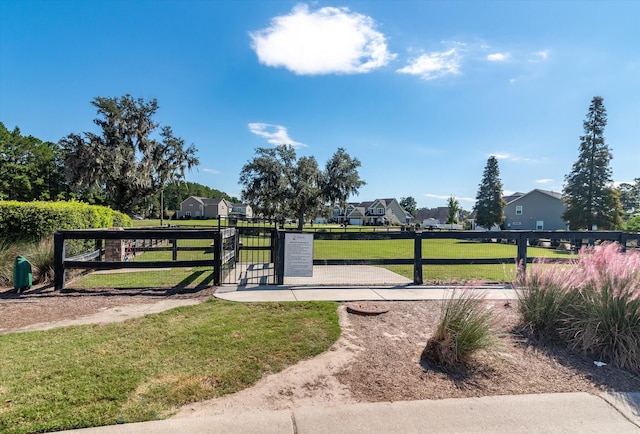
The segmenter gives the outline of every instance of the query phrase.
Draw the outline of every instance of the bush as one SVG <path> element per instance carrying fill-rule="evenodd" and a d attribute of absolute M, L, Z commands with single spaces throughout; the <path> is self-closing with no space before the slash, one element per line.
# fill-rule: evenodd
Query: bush
<path fill-rule="evenodd" d="M 582 248 L 576 263 L 569 267 L 556 264 L 534 264 L 519 292 L 520 310 L 523 316 L 523 322 L 539 335 L 559 338 L 574 350 L 583 352 L 636 373 L 640 373 L 640 251 L 622 253 L 619 243 L 604 243 L 599 246 Z"/>
<path fill-rule="evenodd" d="M 485 293 L 468 286 L 468 287 L 454 289 L 448 299 L 443 302 L 439 322 L 435 333 L 428 341 L 421 355 L 421 361 L 441 367 L 451 368 L 468 363 L 472 355 L 481 350 L 488 350 L 498 343 L 494 331 L 494 322 L 492 314 L 484 304 Z"/>
<path fill-rule="evenodd" d="M 635 216 L 630 218 L 629 219 L 626 223 L 626 230 L 629 232 L 640 232 L 640 214 L 639 216 Z"/>
<path fill-rule="evenodd" d="M 51 283 L 54 279 L 54 247 L 53 238 L 49 237 L 40 241 L 39 243 L 30 245 L 25 254 L 24 255 L 31 264 L 32 265 L 33 281 L 35 283 Z"/>
<path fill-rule="evenodd" d="M 130 217 L 104 206 L 89 205 L 81 202 L 32 202 L 0 201 L 0 239 L 10 242 L 17 241 L 39 241 L 54 234 L 57 230 L 70 229 L 79 229 L 102 228 L 117 226 L 132 226 Z"/>
<path fill-rule="evenodd" d="M 560 339 L 559 330 L 565 320 L 567 311 L 574 305 L 577 293 L 571 289 L 578 285 L 577 274 L 568 272 L 567 265 L 547 264 L 542 260 L 533 265 L 527 274 L 521 273 L 524 277 L 520 278 L 515 284 L 519 300 L 518 308 L 522 317 L 523 325 L 538 338 L 543 340 L 547 339 L 551 340 Z"/>

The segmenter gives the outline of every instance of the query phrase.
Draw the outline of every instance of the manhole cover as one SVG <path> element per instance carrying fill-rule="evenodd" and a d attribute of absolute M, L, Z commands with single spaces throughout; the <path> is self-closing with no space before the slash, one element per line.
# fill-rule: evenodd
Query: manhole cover
<path fill-rule="evenodd" d="M 356 304 L 351 304 L 347 305 L 347 312 L 354 314 L 365 315 L 378 315 L 389 312 L 389 308 L 385 306 L 379 306 L 363 304 L 359 304 L 355 303 Z"/>

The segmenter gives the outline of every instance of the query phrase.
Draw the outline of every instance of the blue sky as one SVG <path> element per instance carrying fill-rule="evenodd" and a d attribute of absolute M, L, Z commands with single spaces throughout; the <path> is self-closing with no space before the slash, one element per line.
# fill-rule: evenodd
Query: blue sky
<path fill-rule="evenodd" d="M 446 206 L 446 198 L 454 194 L 463 208 L 471 210 L 488 156 L 497 155 L 505 193 L 539 188 L 561 192 L 564 178 L 577 158 L 582 125 L 592 97 L 603 96 L 609 119 L 605 135 L 614 157 L 611 165 L 615 182 L 628 182 L 640 176 L 640 1 L 352 1 L 330 2 L 253 1 L 124 1 L 0 0 L 0 119 L 10 130 L 17 125 L 24 134 L 55 142 L 68 134 L 94 130 L 95 109 L 89 103 L 95 96 L 114 97 L 129 93 L 135 97 L 156 98 L 160 106 L 156 119 L 197 148 L 201 164 L 186 179 L 240 196 L 239 172 L 257 148 L 285 142 L 296 146 L 300 155 L 314 155 L 322 167 L 339 146 L 362 161 L 360 175 L 367 183 L 356 199 L 413 196 L 420 207 Z"/>

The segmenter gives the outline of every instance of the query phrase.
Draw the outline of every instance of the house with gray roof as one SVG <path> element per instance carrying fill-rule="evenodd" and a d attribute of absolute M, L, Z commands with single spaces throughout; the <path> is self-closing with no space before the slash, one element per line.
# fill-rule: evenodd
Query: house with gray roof
<path fill-rule="evenodd" d="M 411 224 L 413 217 L 407 211 L 402 208 L 396 199 L 377 199 L 373 201 L 367 201 L 356 203 L 348 203 L 344 211 L 338 205 L 333 208 L 332 222 L 341 223 L 347 222 L 352 225 L 383 225 L 387 223 L 395 225 L 402 224 Z"/>
<path fill-rule="evenodd" d="M 508 202 L 504 208 L 505 220 L 503 226 L 506 230 L 543 230 L 548 231 L 567 230 L 568 224 L 561 218 L 566 208 L 563 202 L 561 193 L 545 190 L 535 189 Z"/>
<path fill-rule="evenodd" d="M 231 210 L 231 204 L 224 199 L 218 198 L 212 199 L 194 196 L 191 196 L 181 202 L 180 207 L 176 214 L 176 219 L 194 218 L 209 219 L 213 219 L 221 217 L 228 217 Z"/>

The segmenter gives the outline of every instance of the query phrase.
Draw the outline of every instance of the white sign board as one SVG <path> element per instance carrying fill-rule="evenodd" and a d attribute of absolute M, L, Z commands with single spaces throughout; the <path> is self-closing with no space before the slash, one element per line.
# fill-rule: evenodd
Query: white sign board
<path fill-rule="evenodd" d="M 284 277 L 313 277 L 313 234 L 309 233 L 285 233 L 284 260 Z"/>

